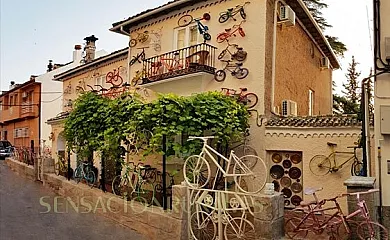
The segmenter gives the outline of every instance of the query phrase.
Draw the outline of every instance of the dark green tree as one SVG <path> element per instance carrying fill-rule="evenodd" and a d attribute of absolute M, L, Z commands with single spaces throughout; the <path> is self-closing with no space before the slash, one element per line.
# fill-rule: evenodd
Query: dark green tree
<path fill-rule="evenodd" d="M 353 57 L 352 55 L 352 60 L 347 70 L 348 71 L 346 75 L 345 75 L 347 79 L 347 83 L 343 84 L 344 89 L 346 89 L 342 92 L 345 94 L 346 99 L 350 101 L 355 104 L 358 104 L 360 97 L 358 92 L 359 84 L 358 77 L 360 76 L 361 72 L 358 71 L 356 67 L 359 63 L 355 61 L 354 55 Z"/>
<path fill-rule="evenodd" d="M 313 17 L 315 19 L 319 26 L 322 30 L 323 32 L 326 28 L 333 27 L 326 20 L 323 16 L 322 12 L 321 10 L 328 7 L 328 5 L 321 0 L 303 0 Z M 326 35 L 325 37 L 326 37 L 330 45 L 333 49 L 335 53 L 339 56 L 343 57 L 344 53 L 347 49 L 345 44 L 343 43 L 336 37 Z"/>

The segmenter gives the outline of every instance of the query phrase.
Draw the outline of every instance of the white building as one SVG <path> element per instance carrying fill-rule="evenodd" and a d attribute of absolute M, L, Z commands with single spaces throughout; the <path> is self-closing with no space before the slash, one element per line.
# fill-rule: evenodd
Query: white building
<path fill-rule="evenodd" d="M 68 89 L 63 89 L 63 83 L 58 81 L 53 81 L 55 75 L 60 74 L 76 67 L 84 63 L 83 58 L 83 51 L 81 45 L 75 45 L 73 53 L 73 57 L 72 61 L 66 64 L 62 65 L 55 64 L 49 63 L 47 72 L 36 77 L 35 80 L 37 82 L 41 82 L 41 99 L 40 122 L 40 134 L 41 148 L 43 145 L 51 147 L 51 127 L 46 123 L 48 119 L 53 118 L 60 112 L 62 111 L 64 102 L 63 96 L 65 91 Z M 101 50 L 96 52 L 96 57 L 100 57 L 106 55 L 107 51 Z"/>
<path fill-rule="evenodd" d="M 375 85 L 375 142 L 377 149 L 375 152 L 375 160 L 379 163 L 377 166 L 376 177 L 379 183 L 378 186 L 382 191 L 381 198 L 383 223 L 386 226 L 390 229 L 390 154 L 390 26 L 390 1 L 380 0 L 374 2 L 374 18 L 375 54 L 375 68 L 376 72 Z"/>

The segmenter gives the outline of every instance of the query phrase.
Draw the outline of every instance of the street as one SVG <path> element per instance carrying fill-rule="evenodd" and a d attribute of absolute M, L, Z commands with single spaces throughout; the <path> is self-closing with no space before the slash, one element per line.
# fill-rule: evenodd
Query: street
<path fill-rule="evenodd" d="M 40 201 L 42 197 L 46 197 L 44 203 L 51 202 L 46 199 L 51 199 L 52 205 L 56 195 L 40 183 L 29 180 L 17 175 L 8 168 L 4 161 L 0 161 L 0 240 L 17 239 L 41 240 L 44 239 L 81 239 L 86 240 L 91 239 L 135 239 L 133 240 L 143 239 L 140 235 L 128 228 L 123 227 L 117 223 L 97 214 L 89 213 L 77 213 L 71 208 L 64 212 L 63 208 L 56 212 L 51 207 L 51 211 L 47 211 L 47 208 Z"/>

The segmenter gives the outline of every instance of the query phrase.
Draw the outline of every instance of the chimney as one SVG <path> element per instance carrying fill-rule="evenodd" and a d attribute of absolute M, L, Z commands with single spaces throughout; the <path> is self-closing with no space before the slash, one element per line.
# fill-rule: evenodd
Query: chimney
<path fill-rule="evenodd" d="M 73 57 L 73 63 L 80 63 L 80 62 L 82 59 L 82 46 L 80 45 L 76 45 L 74 46 Z"/>
<path fill-rule="evenodd" d="M 47 66 L 47 72 L 49 72 L 53 70 L 53 63 L 52 65 L 53 60 L 49 60 L 49 64 Z"/>
<path fill-rule="evenodd" d="M 93 61 L 95 57 L 95 48 L 96 50 L 95 42 L 99 39 L 92 35 L 83 39 L 86 41 L 86 45 L 84 50 L 85 50 L 86 53 L 85 58 L 85 63 L 87 63 Z"/>
<path fill-rule="evenodd" d="M 16 85 L 15 86 L 15 81 L 11 81 L 10 83 L 9 90 L 12 90 Z"/>

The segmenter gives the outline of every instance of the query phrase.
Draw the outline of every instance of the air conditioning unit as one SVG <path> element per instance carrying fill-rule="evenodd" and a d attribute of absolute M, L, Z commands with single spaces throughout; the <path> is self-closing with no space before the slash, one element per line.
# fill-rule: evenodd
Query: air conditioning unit
<path fill-rule="evenodd" d="M 22 94 L 22 98 L 27 98 L 28 96 L 27 92 L 23 92 Z"/>
<path fill-rule="evenodd" d="M 297 116 L 297 103 L 293 101 L 289 100 L 283 100 L 282 103 L 282 116 L 286 116 L 284 117 L 291 116 Z"/>
<path fill-rule="evenodd" d="M 323 69 L 329 69 L 330 64 L 329 59 L 328 57 L 322 57 L 321 59 L 320 68 Z"/>
<path fill-rule="evenodd" d="M 283 23 L 287 26 L 294 26 L 295 24 L 295 12 L 290 8 L 292 7 L 286 6 L 281 6 L 280 8 L 279 23 Z"/>

